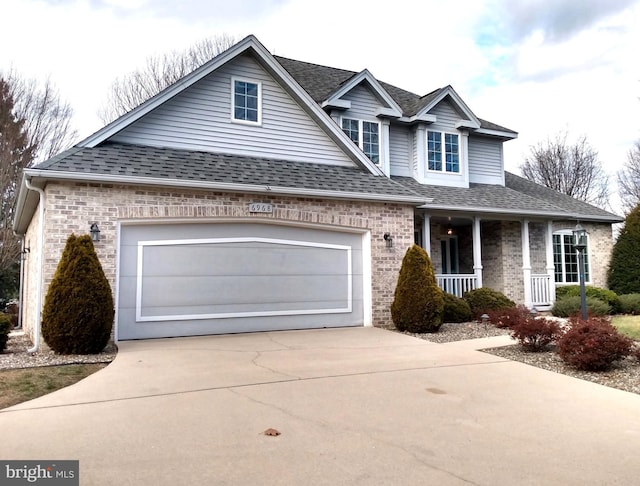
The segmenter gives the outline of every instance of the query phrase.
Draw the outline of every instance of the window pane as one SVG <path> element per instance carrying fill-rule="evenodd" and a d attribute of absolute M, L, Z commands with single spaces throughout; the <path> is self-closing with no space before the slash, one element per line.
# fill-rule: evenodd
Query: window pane
<path fill-rule="evenodd" d="M 234 119 L 256 122 L 258 121 L 258 108 L 259 104 L 258 93 L 258 84 L 241 81 L 234 81 Z"/>
<path fill-rule="evenodd" d="M 362 149 L 367 156 L 375 163 L 379 163 L 379 142 L 378 123 L 369 122 L 363 121 L 363 145 Z"/>
<path fill-rule="evenodd" d="M 573 239 L 572 235 L 563 235 L 564 245 L 564 253 L 565 275 L 565 282 L 569 282 L 574 283 L 579 281 L 578 267 L 577 260 L 577 255 L 575 249 L 573 245 Z"/>
<path fill-rule="evenodd" d="M 256 97 L 258 96 L 258 85 L 253 83 L 245 83 L 247 96 Z"/>
<path fill-rule="evenodd" d="M 441 136 L 441 132 L 437 132 L 427 131 L 427 149 L 428 169 L 442 171 L 442 159 Z"/>
<path fill-rule="evenodd" d="M 342 121 L 342 128 L 344 132 L 348 135 L 351 140 L 357 144 L 359 144 L 358 120 L 343 118 Z"/>
<path fill-rule="evenodd" d="M 459 172 L 459 156 L 458 135 L 452 134 L 445 134 L 445 147 L 446 165 L 445 170 L 448 172 Z"/>
<path fill-rule="evenodd" d="M 562 260 L 562 252 L 561 235 L 553 235 L 553 252 L 554 264 L 555 282 L 561 283 L 564 282 L 563 273 Z"/>

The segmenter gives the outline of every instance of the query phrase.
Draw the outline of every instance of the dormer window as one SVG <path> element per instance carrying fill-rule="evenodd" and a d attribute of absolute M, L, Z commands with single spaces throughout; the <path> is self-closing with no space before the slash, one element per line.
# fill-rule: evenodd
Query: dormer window
<path fill-rule="evenodd" d="M 433 131 L 427 131 L 427 164 L 429 171 L 436 171 L 450 173 L 460 173 L 460 158 L 459 135 L 457 134 Z"/>
<path fill-rule="evenodd" d="M 232 78 L 232 97 L 233 101 L 232 112 L 232 120 L 236 122 L 260 125 L 261 123 L 261 83 L 243 79 Z"/>
<path fill-rule="evenodd" d="M 360 148 L 369 158 L 374 163 L 379 164 L 380 160 L 380 127 L 379 123 L 356 119 L 348 118 L 342 118 L 342 129 L 349 137 L 353 142 L 357 144 Z"/>

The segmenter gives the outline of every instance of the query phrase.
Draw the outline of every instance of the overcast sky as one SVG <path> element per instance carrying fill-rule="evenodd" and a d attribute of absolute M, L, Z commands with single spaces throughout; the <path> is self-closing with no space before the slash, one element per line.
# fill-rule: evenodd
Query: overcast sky
<path fill-rule="evenodd" d="M 16 69 L 23 77 L 50 78 L 73 108 L 75 124 L 81 140 L 103 126 L 96 113 L 105 102 L 109 86 L 115 78 L 143 65 L 148 56 L 183 49 L 204 38 L 224 33 L 240 38 L 253 33 L 273 54 L 355 71 L 367 68 L 376 78 L 421 95 L 451 84 L 476 115 L 519 132 L 519 139 L 505 143 L 505 167 L 515 173 L 533 145 L 567 129 L 572 140 L 584 134 L 612 176 L 621 167 L 634 141 L 640 138 L 640 0 L 416 0 L 374 1 L 324 0 L 320 2 L 297 0 L 1 0 L 0 11 L 4 20 L 0 32 L 0 70 Z"/>

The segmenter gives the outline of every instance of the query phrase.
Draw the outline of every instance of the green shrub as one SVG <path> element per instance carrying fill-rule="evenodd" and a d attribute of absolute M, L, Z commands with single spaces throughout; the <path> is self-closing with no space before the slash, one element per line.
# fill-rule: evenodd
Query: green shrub
<path fill-rule="evenodd" d="M 475 319 L 479 319 L 481 315 L 493 311 L 517 307 L 515 303 L 500 292 L 494 290 L 487 287 L 484 287 L 467 292 L 463 295 L 463 299 L 468 303 L 471 309 L 472 315 Z"/>
<path fill-rule="evenodd" d="M 415 333 L 436 332 L 441 326 L 444 307 L 443 291 L 438 287 L 431 262 L 426 251 L 417 245 L 413 245 L 408 250 L 403 259 L 395 292 L 394 300 L 391 306 L 391 317 L 398 331 L 406 331 Z"/>
<path fill-rule="evenodd" d="M 444 305 L 443 322 L 452 323 L 459 323 L 471 321 L 471 310 L 469 304 L 464 300 L 452 294 L 444 292 Z"/>
<path fill-rule="evenodd" d="M 589 318 L 586 322 L 576 318 L 571 321 L 571 328 L 559 339 L 557 348 L 561 359 L 570 365 L 582 370 L 599 371 L 608 369 L 614 361 L 624 358 L 632 352 L 632 340 L 622 335 L 608 322 L 603 318 Z"/>
<path fill-rule="evenodd" d="M 14 327 L 12 323 L 11 319 L 8 315 L 0 313 L 0 352 L 4 351 L 9 337 L 9 333 L 12 329 Z"/>
<path fill-rule="evenodd" d="M 13 300 L 8 302 L 5 308 L 5 313 L 10 319 L 13 327 L 17 327 L 18 323 L 19 305 L 17 301 Z"/>
<path fill-rule="evenodd" d="M 46 295 L 42 315 L 42 333 L 46 342 L 53 351 L 62 354 L 94 354 L 103 350 L 109 339 L 113 323 L 114 309 L 112 293 L 93 246 L 91 239 L 88 235 L 77 237 L 72 234 L 68 239 L 59 263 Z"/>
<path fill-rule="evenodd" d="M 569 317 L 579 315 L 581 312 L 581 300 L 580 296 L 568 296 L 555 301 L 551 311 L 554 316 L 561 317 Z M 604 316 L 609 315 L 611 309 L 608 304 L 598 299 L 587 296 L 586 301 L 588 315 L 595 316 Z"/>
<path fill-rule="evenodd" d="M 612 313 L 617 313 L 621 312 L 621 306 L 619 296 L 611 290 L 586 285 L 585 288 L 585 293 L 586 297 L 596 298 L 609 305 Z M 571 296 L 580 296 L 580 285 L 569 285 L 567 286 L 561 286 L 556 289 L 556 298 L 559 300 Z"/>
<path fill-rule="evenodd" d="M 627 215 L 624 225 L 614 245 L 608 271 L 608 287 L 619 295 L 635 293 L 640 293 L 640 203 Z"/>
<path fill-rule="evenodd" d="M 619 296 L 620 306 L 620 312 L 624 314 L 640 315 L 640 293 L 635 293 L 631 294 L 625 294 Z"/>

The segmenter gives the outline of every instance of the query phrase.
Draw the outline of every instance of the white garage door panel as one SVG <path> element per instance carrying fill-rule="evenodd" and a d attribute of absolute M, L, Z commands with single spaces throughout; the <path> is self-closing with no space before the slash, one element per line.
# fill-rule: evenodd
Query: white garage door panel
<path fill-rule="evenodd" d="M 216 318 L 343 312 L 351 312 L 351 247 L 294 241 L 272 240 L 264 238 L 220 239 L 174 241 L 144 241 L 138 243 L 137 320 Z"/>
<path fill-rule="evenodd" d="M 362 235 L 321 230 L 262 224 L 224 224 L 179 224 L 136 226 L 122 226 L 119 264 L 118 339 L 130 339 L 289 329 L 363 325 L 363 288 Z"/>

